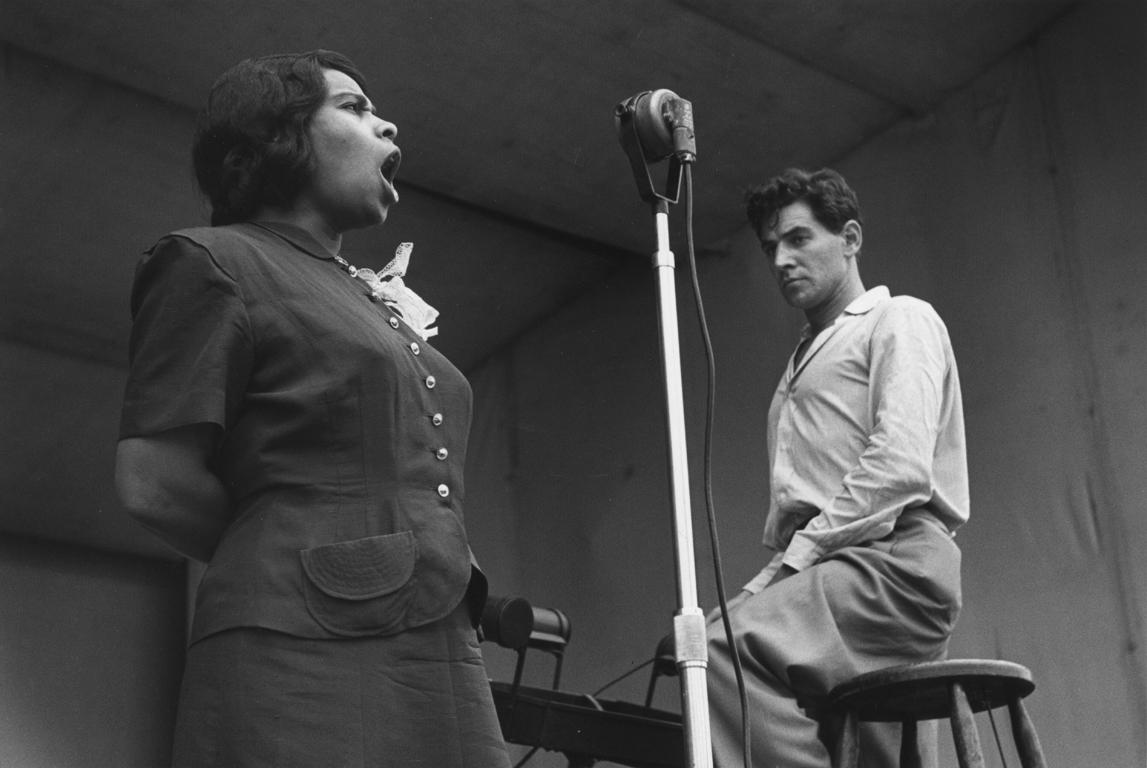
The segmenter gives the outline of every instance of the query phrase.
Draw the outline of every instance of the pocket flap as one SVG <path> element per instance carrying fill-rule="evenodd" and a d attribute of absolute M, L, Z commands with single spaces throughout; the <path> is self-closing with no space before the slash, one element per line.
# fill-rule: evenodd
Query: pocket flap
<path fill-rule="evenodd" d="M 329 596 L 350 600 L 363 600 L 378 597 L 395 591 L 408 582 L 413 573 L 416 557 L 416 542 L 411 531 L 397 533 L 323 545 L 301 551 L 300 556 L 305 573 L 315 586 Z"/>

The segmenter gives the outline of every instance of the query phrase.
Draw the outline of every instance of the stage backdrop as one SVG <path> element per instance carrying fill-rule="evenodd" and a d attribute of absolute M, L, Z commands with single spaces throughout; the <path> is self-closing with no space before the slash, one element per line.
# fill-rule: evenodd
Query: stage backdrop
<path fill-rule="evenodd" d="M 1082 2 L 1043 34 L 946 99 L 933 113 L 872 138 L 841 158 L 791 158 L 792 165 L 834 163 L 859 189 L 867 220 L 862 264 L 866 280 L 931 301 L 947 321 L 962 370 L 971 465 L 973 519 L 957 538 L 965 552 L 965 610 L 953 642 L 953 655 L 1010 659 L 1030 666 L 1039 685 L 1029 704 L 1051 764 L 1140 768 L 1147 762 L 1143 636 L 1147 575 L 1139 553 L 1147 544 L 1147 283 L 1145 269 L 1147 167 L 1143 3 Z M 126 289 L 136 257 L 159 233 L 200 220 L 185 163 L 192 116 L 177 108 L 6 48 L 4 94 L 13 104 L 36 104 L 36 110 L 2 110 L 3 201 L 50 200 L 56 208 L 3 219 L 4 232 L 29 247 L 4 255 L 15 285 L 31 269 L 117 273 L 123 285 L 123 315 L 108 319 L 77 303 L 68 310 L 89 328 L 118 323 L 115 334 L 33 328 L 42 344 L 0 342 L 0 458 L 4 458 L 0 590 L 0 764 L 31 768 L 161 765 L 165 761 L 184 630 L 183 565 L 124 516 L 110 484 L 127 327 Z M 467 524 L 495 594 L 514 594 L 567 613 L 574 627 L 563 665 L 562 689 L 641 703 L 650 682 L 649 661 L 677 606 L 653 275 L 647 258 L 639 257 L 482 363 L 466 362 L 477 404 L 467 483 Z M 768 401 L 802 320 L 782 304 L 751 234 L 740 230 L 719 243 L 702 243 L 699 269 L 716 352 L 717 386 L 713 487 L 727 587 L 734 591 L 763 564 L 760 534 L 766 495 L 764 427 Z M 512 244 L 522 269 L 568 269 L 617 254 L 574 253 L 577 247 L 411 190 L 396 221 L 429 253 L 446 226 L 471 247 L 458 258 L 488 258 L 500 269 Z M 684 275 L 679 285 L 699 590 L 706 609 L 716 601 L 702 485 L 704 357 Z M 490 673 L 498 681 L 512 678 L 516 658 L 487 643 Z M 525 682 L 546 686 L 554 670 L 551 657 L 529 654 Z M 653 704 L 674 711 L 680 706 L 676 679 L 660 679 Z M 440 325 L 445 339 L 468 318 L 447 300 Z M 738 206 L 740 190 L 700 186 L 695 192 Z M 539 753 L 530 766 L 565 766 L 562 756 Z M 706 143 L 698 128 L 700 163 L 723 152 Z M 645 210 L 634 192 L 634 208 L 616 214 L 639 223 Z M 505 296 L 488 311 L 513 315 Z M 684 209 L 674 207 L 675 235 Z"/>
<path fill-rule="evenodd" d="M 1101 3 L 1086 6 L 946 100 L 932 115 L 900 125 L 835 163 L 859 190 L 866 219 L 862 271 L 868 283 L 931 301 L 948 324 L 962 373 L 971 470 L 972 520 L 957 538 L 964 552 L 965 609 L 952 644 L 952 656 L 1008 659 L 1030 666 L 1039 687 L 1028 702 L 1051 764 L 1142 767 L 1146 757 L 1142 629 L 1147 583 L 1141 552 L 1147 544 L 1147 248 L 1147 225 L 1140 209 L 1147 189 L 1142 22 Z M 575 627 L 564 665 L 564 688 L 588 694 L 651 656 L 676 607 L 652 272 L 634 268 L 542 327 L 473 376 L 480 410 L 470 482 L 472 528 L 495 589 L 568 611 Z M 717 357 L 717 407 L 713 477 L 727 588 L 736 591 L 766 558 L 759 544 L 766 495 L 764 426 L 768 401 L 802 321 L 783 305 L 752 235 L 746 230 L 702 253 L 700 274 Z M 704 360 L 686 282 L 680 282 L 697 552 L 705 607 L 715 601 L 701 490 Z M 650 678 L 647 668 L 600 695 L 641 701 Z M 512 675 L 512 657 L 493 648 L 489 657 L 496 676 Z M 658 683 L 657 706 L 676 709 L 677 686 Z M 550 667 L 541 655 L 527 663 L 543 686 Z M 697 195 L 722 195 L 738 206 L 738 190 L 698 188 Z"/>

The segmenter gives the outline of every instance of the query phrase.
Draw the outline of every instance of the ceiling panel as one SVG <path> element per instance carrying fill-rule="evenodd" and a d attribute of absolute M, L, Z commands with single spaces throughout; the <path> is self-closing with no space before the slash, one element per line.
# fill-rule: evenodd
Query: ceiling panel
<path fill-rule="evenodd" d="M 141 252 L 166 231 L 204 221 L 188 166 L 192 118 L 218 73 L 245 56 L 326 47 L 348 53 L 366 74 L 383 115 L 400 125 L 402 201 L 384 227 L 350 234 L 343 251 L 356 264 L 378 268 L 403 239 L 417 244 L 407 282 L 442 312 L 435 345 L 467 371 L 557 309 L 620 270 L 645 269 L 655 242 L 648 207 L 641 202 L 613 123 L 613 106 L 639 91 L 668 87 L 693 102 L 696 118 L 695 215 L 698 246 L 716 243 L 741 227 L 740 191 L 787 165 L 830 164 L 906 116 L 926 111 L 1069 7 L 1067 0 L 578 0 L 86 0 L 0 0 L 0 333 L 10 360 L 0 383 L 10 390 L 8 463 L 0 484 L 22 494 L 5 526 L 117 548 L 146 537 L 128 523 L 104 525 L 101 504 L 113 504 L 106 436 L 114 433 L 114 402 L 126 355 L 131 271 Z M 44 459 L 60 454 L 69 482 L 57 483 L 61 465 Z M 49 510 L 81 510 L 63 523 Z"/>
<path fill-rule="evenodd" d="M 743 2 L 739 0 L 675 0 L 676 4 L 725 28 L 729 33 L 745 37 L 864 92 L 894 104 L 911 113 L 924 113 L 948 92 L 970 80 L 992 62 L 1032 37 L 1033 33 L 1077 4 L 1079 0 L 840 0 L 829 2 Z"/>
<path fill-rule="evenodd" d="M 100 135 L 133 130 L 141 159 L 161 155 L 169 166 L 186 162 L 186 120 L 220 72 L 244 56 L 328 46 L 348 54 L 364 70 L 381 113 L 399 125 L 404 158 L 399 184 L 410 192 L 390 225 L 361 239 L 367 249 L 389 251 L 394 227 L 404 220 L 422 227 L 435 247 L 418 250 L 428 271 L 447 269 L 451 280 L 433 289 L 442 301 L 476 322 L 466 325 L 466 359 L 476 360 L 612 269 L 618 260 L 654 249 L 651 216 L 640 200 L 612 120 L 616 102 L 643 90 L 667 87 L 693 102 L 696 119 L 695 216 L 698 245 L 719 241 L 740 226 L 739 196 L 745 187 L 788 165 L 830 163 L 903 117 L 926 109 L 1070 6 L 1069 0 L 851 0 L 747 2 L 743 0 L 532 0 L 345 2 L 322 0 L 0 0 L 0 37 L 17 51 L 42 56 L 91 74 L 93 95 L 62 105 L 49 93 L 30 108 L 48 123 L 6 144 L 9 189 L 19 188 L 18 201 L 6 200 L 9 242 L 33 251 L 43 243 L 42 233 L 80 228 L 122 249 L 133 243 L 143 221 L 190 223 L 182 172 L 163 179 L 134 178 L 106 171 L 108 164 L 131 167 L 134 160 L 100 155 Z M 82 335 L 115 317 L 110 331 L 122 331 L 123 274 L 95 278 L 88 260 L 65 260 L 37 268 L 7 263 L 5 279 L 21 286 L 4 290 L 39 308 L 61 297 L 86 295 L 93 308 L 76 313 L 73 332 Z M 499 228 L 489 248 L 466 240 L 466 223 L 484 211 L 494 216 Z M 121 109 L 171 113 L 171 132 L 152 136 Z M 38 151 L 51 152 L 66 171 L 54 177 L 32 162 Z M 155 210 L 140 207 L 134 183 L 155 186 Z M 87 195 L 106 178 L 121 184 L 96 202 Z M 68 121 L 91 121 L 91 130 L 70 136 Z M 104 81 L 127 87 L 126 95 L 108 98 Z M 492 296 L 504 296 L 497 312 L 482 310 Z M 65 323 L 74 314 L 45 309 Z"/>

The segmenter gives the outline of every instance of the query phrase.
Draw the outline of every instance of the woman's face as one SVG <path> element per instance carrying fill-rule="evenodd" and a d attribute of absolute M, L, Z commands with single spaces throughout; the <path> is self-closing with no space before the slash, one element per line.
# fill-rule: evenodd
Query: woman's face
<path fill-rule="evenodd" d="M 313 166 L 312 175 L 300 194 L 299 203 L 315 210 L 321 217 L 332 235 L 384 222 L 390 206 L 400 199 L 393 182 L 402 154 L 394 143 L 398 127 L 374 114 L 374 107 L 353 78 L 338 70 L 324 70 L 327 87 L 326 99 L 313 117 L 308 129 L 313 149 Z"/>

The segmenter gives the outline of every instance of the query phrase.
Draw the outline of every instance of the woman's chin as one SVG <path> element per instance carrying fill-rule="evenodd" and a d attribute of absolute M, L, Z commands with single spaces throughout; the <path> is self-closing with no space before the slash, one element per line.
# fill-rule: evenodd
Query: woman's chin
<path fill-rule="evenodd" d="M 354 228 L 357 229 L 367 228 L 375 226 L 379 226 L 385 223 L 389 214 L 389 205 L 382 204 L 363 214 L 360 220 Z"/>

